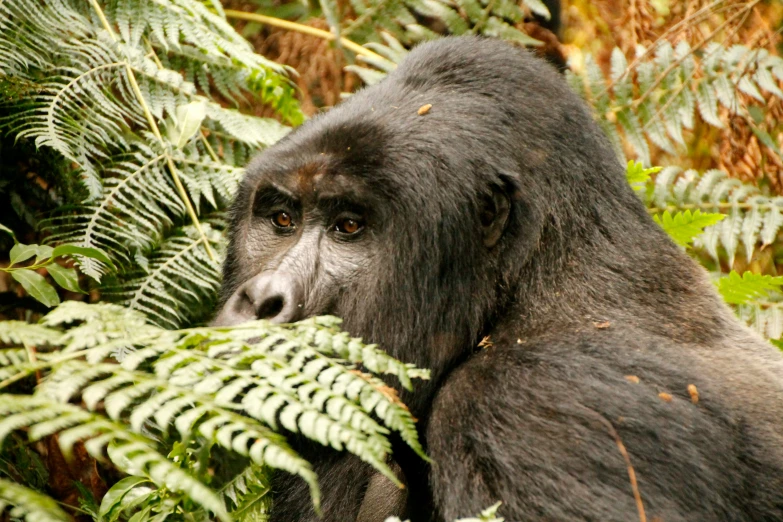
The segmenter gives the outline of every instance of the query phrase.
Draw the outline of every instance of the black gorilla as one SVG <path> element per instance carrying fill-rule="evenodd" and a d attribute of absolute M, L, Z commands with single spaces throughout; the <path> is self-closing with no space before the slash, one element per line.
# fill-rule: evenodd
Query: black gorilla
<path fill-rule="evenodd" d="M 316 314 L 340 315 L 348 332 L 380 345 L 396 358 L 432 369 L 432 380 L 403 397 L 419 421 L 421 437 L 435 464 L 429 466 L 398 443 L 393 457 L 408 486 L 402 495 L 356 458 L 304 443 L 298 448 L 314 463 L 322 488 L 326 521 L 377 520 L 396 511 L 414 521 L 445 521 L 472 515 L 500 500 L 505 520 L 632 521 L 643 508 L 648 520 L 695 522 L 783 520 L 783 357 L 739 323 L 717 297 L 701 270 L 665 236 L 625 181 L 624 170 L 586 108 L 549 65 L 502 42 L 470 38 L 448 38 L 417 47 L 389 78 L 302 126 L 252 162 L 234 205 L 219 324 L 230 324 L 261 316 L 285 323 Z M 317 521 L 305 485 L 282 472 L 274 481 L 273 522 Z M 693 403 L 688 387 L 693 384 L 701 399 Z"/>

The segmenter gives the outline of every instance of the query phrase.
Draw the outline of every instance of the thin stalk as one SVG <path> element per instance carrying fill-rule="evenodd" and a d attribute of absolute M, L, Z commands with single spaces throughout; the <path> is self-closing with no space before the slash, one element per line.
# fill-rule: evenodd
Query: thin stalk
<path fill-rule="evenodd" d="M 268 25 L 317 37 L 329 41 L 334 41 L 337 39 L 334 33 L 294 22 L 289 21 L 263 15 L 228 9 L 224 10 L 226 17 L 244 20 Z M 339 44 L 357 54 L 378 60 L 386 61 L 386 59 L 370 50 L 344 37 L 339 37 Z"/>

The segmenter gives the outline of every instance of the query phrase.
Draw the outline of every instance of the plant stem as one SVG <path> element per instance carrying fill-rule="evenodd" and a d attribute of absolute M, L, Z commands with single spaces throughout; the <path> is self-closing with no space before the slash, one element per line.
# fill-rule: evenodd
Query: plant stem
<path fill-rule="evenodd" d="M 211 260 L 216 260 L 215 256 L 208 239 L 204 233 L 191 201 L 182 183 L 175 165 L 170 154 L 166 153 L 166 161 L 178 192 L 195 227 L 205 247 L 207 253 Z M 125 65 L 129 81 L 136 97 L 143 110 L 146 119 L 150 128 L 155 136 L 165 148 L 167 145 L 163 139 L 156 122 L 142 94 L 130 64 L 126 60 Z M 97 0 L 90 0 L 92 6 L 99 17 L 104 28 L 116 43 L 117 39 Z"/>
<path fill-rule="evenodd" d="M 314 36 L 329 41 L 336 41 L 336 36 L 331 32 L 301 24 L 259 14 L 228 9 L 223 12 L 225 12 L 226 17 L 238 19 L 265 24 L 284 29 Z M 374 59 L 387 61 L 385 58 L 344 37 L 339 37 L 339 44 L 359 55 Z"/>

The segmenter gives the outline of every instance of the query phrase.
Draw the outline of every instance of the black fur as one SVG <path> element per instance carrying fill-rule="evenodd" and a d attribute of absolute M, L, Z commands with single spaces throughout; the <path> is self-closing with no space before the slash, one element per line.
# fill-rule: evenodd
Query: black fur
<path fill-rule="evenodd" d="M 783 521 L 783 357 L 739 323 L 719 299 L 701 270 L 665 236 L 625 181 L 624 170 L 586 108 L 551 67 L 526 52 L 493 40 L 449 38 L 420 46 L 381 84 L 361 91 L 336 108 L 311 120 L 251 162 L 234 209 L 222 302 L 253 294 L 259 274 L 299 286 L 300 311 L 274 317 L 282 321 L 325 312 L 343 317 L 346 330 L 380 345 L 396 358 L 432 369 L 432 381 L 402 395 L 419 421 L 421 437 L 435 464 L 430 468 L 399 444 L 393 455 L 407 484 L 407 514 L 414 521 L 447 521 L 474 514 L 500 500 L 500 514 L 510 521 L 555 520 L 631 521 L 640 517 L 619 441 L 628 452 L 648 521 Z M 365 498 L 376 497 L 373 471 L 351 456 L 303 443 L 300 448 L 315 464 L 324 492 L 324 521 L 355 521 Z M 328 213 L 314 202 L 324 192 L 347 194 L 363 203 L 367 230 L 353 242 L 331 237 Z M 256 200 L 257 188 L 273 182 L 297 193 L 300 225 L 291 236 L 274 236 L 268 229 L 268 207 Z M 275 481 L 274 522 L 316 521 L 305 486 L 283 473 Z M 500 192 L 512 205 L 499 242 L 486 246 L 486 205 Z M 223 307 L 222 322 L 248 319 L 233 308 Z M 686 387 L 695 385 L 701 398 L 694 405 Z M 417 114 L 424 104 L 433 105 L 425 115 Z M 390 513 L 378 507 L 378 521 Z"/>

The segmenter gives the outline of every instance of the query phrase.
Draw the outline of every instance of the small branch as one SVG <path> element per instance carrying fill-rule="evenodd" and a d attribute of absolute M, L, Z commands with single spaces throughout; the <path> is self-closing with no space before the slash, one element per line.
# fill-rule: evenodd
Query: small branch
<path fill-rule="evenodd" d="M 592 414 L 601 424 L 605 426 L 610 435 L 614 438 L 616 444 L 626 464 L 629 480 L 633 493 L 639 518 L 639 522 L 647 522 L 646 516 L 634 469 L 627 451 L 619 435 L 611 422 L 598 412 L 586 407 L 582 407 Z"/>
<path fill-rule="evenodd" d="M 170 154 L 166 153 L 166 161 L 178 192 L 186 208 L 187 212 L 203 242 L 207 253 L 211 260 L 215 260 L 216 258 L 208 239 L 204 233 L 191 201 L 182 183 Z M 155 120 L 142 94 L 136 79 L 132 68 L 126 59 L 125 65 L 128 78 L 137 100 L 141 106 L 150 128 L 155 136 L 165 147 L 166 143 L 162 136 Z M 92 7 L 99 17 L 104 28 L 109 34 L 113 41 L 117 43 L 117 39 L 97 0 L 90 0 Z"/>
<path fill-rule="evenodd" d="M 335 41 L 336 37 L 334 33 L 294 22 L 289 21 L 263 15 L 228 9 L 224 11 L 227 18 L 234 18 L 268 25 L 317 37 L 329 41 Z M 387 60 L 381 56 L 344 37 L 339 37 L 339 44 L 357 54 L 378 60 Z"/>

